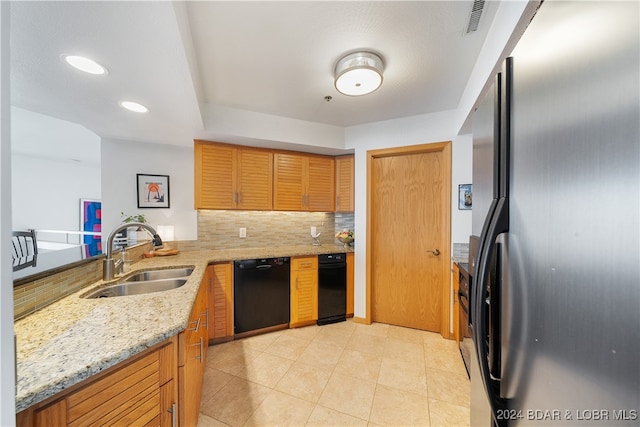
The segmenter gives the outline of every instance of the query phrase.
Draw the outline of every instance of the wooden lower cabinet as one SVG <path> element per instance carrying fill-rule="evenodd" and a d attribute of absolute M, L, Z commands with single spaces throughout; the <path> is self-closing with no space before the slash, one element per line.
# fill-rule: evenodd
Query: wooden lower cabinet
<path fill-rule="evenodd" d="M 233 262 L 222 262 L 208 265 L 206 278 L 207 282 L 210 313 L 209 320 L 209 334 L 208 338 L 210 343 L 217 343 L 233 339 L 234 334 L 233 319 Z"/>
<path fill-rule="evenodd" d="M 47 427 L 101 425 L 169 426 L 196 426 L 198 420 L 209 334 L 208 281 L 202 281 L 185 331 L 152 348 L 81 383 L 60 394 L 16 414 L 17 425 L 27 427 L 43 426 Z"/>
<path fill-rule="evenodd" d="M 461 335 L 460 333 L 459 316 L 460 306 L 458 297 L 459 287 L 459 280 L 460 272 L 458 264 L 454 262 L 452 267 L 453 283 L 453 322 L 454 338 L 459 346 Z"/>
<path fill-rule="evenodd" d="M 201 285 L 189 319 L 189 324 L 186 330 L 180 333 L 178 337 L 179 349 L 178 364 L 179 414 L 180 426 L 196 426 L 197 424 L 202 393 L 203 380 L 206 357 L 208 346 L 208 316 L 208 283 L 204 280 Z"/>
<path fill-rule="evenodd" d="M 100 424 L 125 425 L 172 426 L 172 413 L 176 408 L 177 398 L 176 377 L 176 361 L 177 339 L 175 337 L 86 381 L 61 394 L 16 414 L 16 422 L 18 426 L 79 426 Z"/>
<path fill-rule="evenodd" d="M 290 298 L 291 304 L 290 327 L 296 327 L 314 324 L 318 318 L 318 262 L 317 255 L 313 257 L 295 257 L 291 258 L 291 289 Z"/>
<path fill-rule="evenodd" d="M 354 317 L 354 253 L 350 252 L 346 254 L 346 271 L 347 279 L 346 283 L 347 287 L 346 300 L 346 313 L 347 317 Z"/>

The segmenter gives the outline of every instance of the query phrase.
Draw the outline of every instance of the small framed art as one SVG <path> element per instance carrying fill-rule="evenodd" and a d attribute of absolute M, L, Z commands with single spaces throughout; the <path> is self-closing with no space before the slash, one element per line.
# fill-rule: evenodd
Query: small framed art
<path fill-rule="evenodd" d="M 169 175 L 164 175 L 137 174 L 137 208 L 170 208 L 169 189 Z"/>
<path fill-rule="evenodd" d="M 468 210 L 472 209 L 472 184 L 460 184 L 459 187 L 459 196 L 458 201 L 459 199 L 458 210 Z"/>

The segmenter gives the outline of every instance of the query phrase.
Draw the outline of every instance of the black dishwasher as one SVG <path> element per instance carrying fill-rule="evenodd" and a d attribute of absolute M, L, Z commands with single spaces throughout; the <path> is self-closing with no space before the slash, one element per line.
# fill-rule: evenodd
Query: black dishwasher
<path fill-rule="evenodd" d="M 234 262 L 234 331 L 235 335 L 266 328 L 287 327 L 290 320 L 290 259 L 286 257 L 276 258 L 242 260 Z"/>
<path fill-rule="evenodd" d="M 318 317 L 317 324 L 322 325 L 344 321 L 346 320 L 346 253 L 338 253 L 336 254 L 323 254 L 318 256 Z"/>

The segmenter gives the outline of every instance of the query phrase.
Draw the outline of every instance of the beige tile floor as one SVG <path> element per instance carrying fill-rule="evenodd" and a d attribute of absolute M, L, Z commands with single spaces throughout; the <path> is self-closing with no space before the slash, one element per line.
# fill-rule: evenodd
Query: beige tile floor
<path fill-rule="evenodd" d="M 206 365 L 199 426 L 464 426 L 469 426 L 470 385 L 461 357 L 454 341 L 446 340 L 437 334 L 377 323 L 364 325 L 348 321 L 324 326 L 312 326 L 269 333 L 210 347 Z"/>

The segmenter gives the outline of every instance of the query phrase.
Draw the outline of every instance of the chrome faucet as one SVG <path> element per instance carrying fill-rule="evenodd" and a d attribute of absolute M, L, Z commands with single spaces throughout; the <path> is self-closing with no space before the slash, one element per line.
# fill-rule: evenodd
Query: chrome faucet
<path fill-rule="evenodd" d="M 122 269 L 122 260 L 113 260 L 113 245 L 116 234 L 129 227 L 140 227 L 145 229 L 151 234 L 153 238 L 152 242 L 155 247 L 159 247 L 163 244 L 161 239 L 154 228 L 145 223 L 132 222 L 121 224 L 111 231 L 107 239 L 107 250 L 106 259 L 103 260 L 103 280 L 107 281 L 113 279 Z"/>

